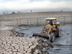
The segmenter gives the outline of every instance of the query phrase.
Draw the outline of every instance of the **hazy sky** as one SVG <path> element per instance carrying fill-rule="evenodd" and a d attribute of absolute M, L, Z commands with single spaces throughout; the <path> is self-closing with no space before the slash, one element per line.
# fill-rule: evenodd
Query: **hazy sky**
<path fill-rule="evenodd" d="M 72 0 L 0 0 L 0 13 L 1 11 L 5 11 L 8 10 L 6 11 L 10 10 L 8 11 L 12 10 L 10 11 L 15 10 L 15 11 L 18 10 L 16 11 L 20 10 L 24 10 L 29 9 L 29 10 L 34 9 L 32 10 L 37 9 L 37 10 L 40 9 L 38 10 L 43 9 L 41 10 L 45 9 L 43 10 L 47 9 L 45 10 L 50 9 L 48 10 L 53 9 L 51 10 L 55 9 L 53 10 L 57 9 L 55 10 L 60 9 L 64 9 L 62 10 L 66 9 L 69 10 L 70 9 L 71 11 L 72 7 Z"/>

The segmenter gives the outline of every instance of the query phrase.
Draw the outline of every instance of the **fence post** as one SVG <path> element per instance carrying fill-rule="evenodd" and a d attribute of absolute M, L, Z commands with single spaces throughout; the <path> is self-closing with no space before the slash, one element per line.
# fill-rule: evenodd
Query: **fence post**
<path fill-rule="evenodd" d="M 17 26 L 18 24 L 18 18 L 17 20 Z"/>
<path fill-rule="evenodd" d="M 30 19 L 29 24 L 30 26 L 31 24 L 31 18 L 28 19 Z"/>
<path fill-rule="evenodd" d="M 41 16 L 40 18 L 40 25 L 41 23 Z"/>
<path fill-rule="evenodd" d="M 38 24 L 38 16 L 37 18 L 37 26 Z"/>
<path fill-rule="evenodd" d="M 65 15 L 64 17 L 64 25 L 65 23 Z"/>
<path fill-rule="evenodd" d="M 59 22 L 59 17 L 57 17 L 57 21 Z"/>
<path fill-rule="evenodd" d="M 72 24 L 72 20 L 71 18 L 71 22 Z M 71 15 L 71 17 L 72 17 L 72 16 Z"/>
<path fill-rule="evenodd" d="M 31 19 L 33 18 L 30 18 L 30 26 L 31 24 Z"/>
<path fill-rule="evenodd" d="M 20 17 L 19 19 L 19 25 L 20 23 Z"/>
<path fill-rule="evenodd" d="M 27 26 L 28 24 L 28 17 L 27 19 Z"/>

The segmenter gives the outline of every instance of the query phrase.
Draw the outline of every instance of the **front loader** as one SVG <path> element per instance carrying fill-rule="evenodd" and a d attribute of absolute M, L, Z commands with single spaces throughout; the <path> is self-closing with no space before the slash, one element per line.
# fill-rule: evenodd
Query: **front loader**
<path fill-rule="evenodd" d="M 57 22 L 57 18 L 46 18 L 47 25 L 45 27 L 44 25 L 41 31 L 41 33 L 34 33 L 33 36 L 38 37 L 36 36 L 44 38 L 49 39 L 50 42 L 54 42 L 55 38 L 60 36 L 60 29 L 59 31 L 60 24 L 61 23 Z"/>

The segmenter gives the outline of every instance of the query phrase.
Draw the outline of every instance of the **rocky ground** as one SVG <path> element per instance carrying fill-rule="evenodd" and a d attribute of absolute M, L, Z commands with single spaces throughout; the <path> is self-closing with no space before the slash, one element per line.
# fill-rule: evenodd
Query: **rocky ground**
<path fill-rule="evenodd" d="M 29 29 L 27 30 L 18 29 L 16 30 L 26 33 L 24 32 L 28 32 L 26 34 L 26 37 L 20 37 L 10 36 L 11 32 L 7 29 L 8 30 L 0 30 L 0 54 L 72 54 L 72 24 L 68 25 L 61 25 L 60 28 L 62 29 L 61 34 L 61 35 L 58 39 L 57 37 L 54 43 L 54 44 L 49 42 L 48 40 L 42 38 L 34 37 L 29 37 L 32 36 L 33 33 L 35 32 L 40 33 L 40 32 L 42 28 L 42 26 L 32 27 L 25 27 Z"/>
<path fill-rule="evenodd" d="M 37 44 L 37 39 L 31 38 L 24 38 L 16 37 L 18 38 L 12 37 L 4 37 L 0 38 L 0 53 L 3 54 L 31 54 L 32 47 L 33 48 L 35 48 L 38 43 Z"/>
<path fill-rule="evenodd" d="M 53 45 L 53 44 L 49 42 L 47 42 L 49 41 L 41 38 L 37 38 L 39 37 L 35 38 L 37 37 L 16 37 L 15 35 L 11 35 L 12 33 L 8 30 L 11 29 L 12 29 L 12 27 L 8 27 L 6 26 L 7 22 L 6 25 L 4 22 L 0 22 L 0 54 L 48 54 L 47 48 L 48 49 L 54 46 Z"/>
<path fill-rule="evenodd" d="M 51 43 L 47 40 L 41 38 L 35 37 L 21 37 L 9 36 L 10 34 L 9 30 L 0 30 L 0 54 L 39 54 L 37 53 L 42 54 L 42 53 L 45 54 L 47 53 L 48 54 L 48 50 L 47 52 L 48 49 L 53 47 L 53 44 Z"/>

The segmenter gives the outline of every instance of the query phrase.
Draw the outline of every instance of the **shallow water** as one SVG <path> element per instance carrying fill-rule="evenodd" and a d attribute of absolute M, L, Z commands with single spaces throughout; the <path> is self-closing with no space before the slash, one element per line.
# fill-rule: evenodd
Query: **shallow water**
<path fill-rule="evenodd" d="M 34 27 L 31 26 L 27 27 L 29 26 L 25 27 L 26 28 L 29 30 L 23 30 L 19 28 L 16 29 L 16 31 L 25 33 L 24 37 L 25 35 L 25 37 L 29 37 L 33 35 L 33 33 L 40 33 L 43 26 L 32 26 Z"/>

